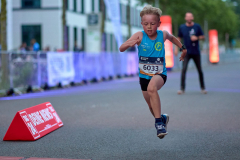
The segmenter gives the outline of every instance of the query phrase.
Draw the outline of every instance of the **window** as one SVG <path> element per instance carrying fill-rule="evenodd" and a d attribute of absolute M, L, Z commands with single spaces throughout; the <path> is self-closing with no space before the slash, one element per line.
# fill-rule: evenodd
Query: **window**
<path fill-rule="evenodd" d="M 111 35 L 107 33 L 106 34 L 106 50 L 107 52 L 111 52 L 111 44 L 110 39 L 111 41 Z"/>
<path fill-rule="evenodd" d="M 67 43 L 66 44 L 66 49 L 68 52 L 69 48 L 69 28 L 70 30 L 69 26 L 66 26 L 66 35 L 67 33 L 66 40 Z"/>
<path fill-rule="evenodd" d="M 116 39 L 114 37 L 115 41 L 115 48 L 114 52 L 118 52 L 118 43 Z"/>
<path fill-rule="evenodd" d="M 74 3 L 73 6 L 74 4 L 73 9 L 76 13 L 77 9 L 77 0 L 74 0 Z"/>
<path fill-rule="evenodd" d="M 101 5 L 105 5 L 103 4 L 101 4 L 101 0 L 98 0 L 98 11 L 101 11 Z"/>
<path fill-rule="evenodd" d="M 27 44 L 27 46 L 31 46 L 31 40 L 34 39 L 39 43 L 41 49 L 41 25 L 22 25 L 22 42 L 26 42 Z"/>
<path fill-rule="evenodd" d="M 74 44 L 73 50 L 76 51 L 79 49 L 78 46 L 79 48 L 78 43 L 78 36 L 77 38 L 78 32 L 77 27 L 74 27 L 73 33 L 74 31 L 73 35 L 74 33 L 74 38 L 73 36 L 74 40 L 73 38 Z"/>
<path fill-rule="evenodd" d="M 84 0 L 81 0 L 81 13 L 84 13 Z"/>
<path fill-rule="evenodd" d="M 81 37 L 82 47 L 81 45 L 83 52 L 85 49 L 85 29 L 81 29 Z"/>
<path fill-rule="evenodd" d="M 64 45 L 63 49 L 67 51 L 69 50 L 69 26 L 65 26 L 65 30 L 64 28 L 65 32 L 64 39 Z"/>
<path fill-rule="evenodd" d="M 102 34 L 102 42 L 103 40 L 102 45 L 102 49 L 103 51 L 107 51 L 107 36 L 105 32 Z"/>
<path fill-rule="evenodd" d="M 69 9 L 68 0 L 66 0 L 65 3 L 66 10 L 68 10 Z"/>
<path fill-rule="evenodd" d="M 77 29 L 78 28 L 74 27 L 74 43 L 78 41 L 77 36 Z"/>
<path fill-rule="evenodd" d="M 92 12 L 96 11 L 95 10 L 95 5 L 94 1 L 96 0 L 92 0 Z"/>
<path fill-rule="evenodd" d="M 113 34 L 110 34 L 110 52 L 114 51 L 113 50 Z"/>
<path fill-rule="evenodd" d="M 22 8 L 40 8 L 41 6 L 41 1 L 39 0 L 22 0 Z"/>

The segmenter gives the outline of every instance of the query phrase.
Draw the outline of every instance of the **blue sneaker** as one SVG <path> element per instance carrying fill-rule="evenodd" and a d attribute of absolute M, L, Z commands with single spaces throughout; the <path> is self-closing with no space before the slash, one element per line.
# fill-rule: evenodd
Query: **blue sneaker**
<path fill-rule="evenodd" d="M 161 116 L 163 120 L 163 122 L 165 126 L 166 133 L 168 133 L 167 130 L 167 125 L 169 121 L 169 116 L 166 114 L 165 114 L 161 115 Z M 166 134 L 165 135 L 159 136 L 157 136 L 161 139 L 163 139 L 164 138 Z"/>
<path fill-rule="evenodd" d="M 165 128 L 165 124 L 162 122 L 157 122 L 159 123 L 155 123 L 155 127 L 157 131 L 157 136 L 160 138 L 163 136 L 167 135 L 167 132 Z"/>

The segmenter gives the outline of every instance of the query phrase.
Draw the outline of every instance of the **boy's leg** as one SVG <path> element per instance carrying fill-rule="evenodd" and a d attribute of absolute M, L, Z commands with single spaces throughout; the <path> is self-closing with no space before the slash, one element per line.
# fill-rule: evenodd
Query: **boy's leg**
<path fill-rule="evenodd" d="M 155 126 L 157 130 L 157 135 L 160 139 L 164 138 L 165 135 L 167 135 L 167 132 L 165 128 L 167 124 L 165 123 L 163 118 L 166 118 L 161 116 L 161 105 L 160 98 L 158 94 L 158 90 L 161 89 L 164 84 L 164 80 L 162 76 L 158 75 L 154 75 L 149 83 L 147 90 L 148 94 L 150 98 L 150 104 L 153 111 L 153 115 L 155 116 Z"/>
<path fill-rule="evenodd" d="M 158 94 L 158 90 L 162 88 L 161 87 L 164 85 L 164 81 L 163 78 L 159 75 L 155 75 L 155 77 L 154 75 L 149 83 L 147 90 L 147 92 L 150 98 L 150 101 L 151 107 L 153 111 L 155 118 L 161 118 L 161 107 L 160 98 Z"/>
<path fill-rule="evenodd" d="M 147 88 L 150 81 L 150 80 L 145 79 L 143 78 L 138 79 L 140 80 L 140 84 L 143 95 L 143 96 L 149 107 L 149 109 L 153 116 L 154 116 L 154 115 L 151 105 L 150 100 L 150 96 L 148 95 Z"/>
<path fill-rule="evenodd" d="M 149 107 L 150 112 L 152 113 L 153 117 L 155 117 L 153 111 L 152 106 L 151 108 L 150 97 L 147 91 L 142 91 L 144 98 L 147 103 Z M 161 115 L 162 119 L 163 117 L 163 123 L 166 125 L 165 128 L 167 132 L 167 125 L 169 121 L 169 116 L 166 114 Z M 162 139 L 166 136 L 164 135 L 158 137 L 161 139 Z"/>
<path fill-rule="evenodd" d="M 150 112 L 152 113 L 153 117 L 155 117 L 154 114 L 153 110 L 151 106 L 150 99 L 150 97 L 147 91 L 142 91 L 144 98 L 147 103 L 149 107 Z"/>

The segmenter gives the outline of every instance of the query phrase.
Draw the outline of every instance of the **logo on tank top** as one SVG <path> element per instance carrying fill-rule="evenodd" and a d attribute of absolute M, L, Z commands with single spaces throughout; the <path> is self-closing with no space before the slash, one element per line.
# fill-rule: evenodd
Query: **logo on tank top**
<path fill-rule="evenodd" d="M 149 47 L 148 43 L 145 43 L 140 46 L 143 48 L 143 51 L 147 51 L 147 49 L 150 49 L 150 45 Z"/>
<path fill-rule="evenodd" d="M 157 42 L 155 45 L 155 50 L 157 51 L 161 51 L 162 49 L 162 43 L 161 42 Z"/>

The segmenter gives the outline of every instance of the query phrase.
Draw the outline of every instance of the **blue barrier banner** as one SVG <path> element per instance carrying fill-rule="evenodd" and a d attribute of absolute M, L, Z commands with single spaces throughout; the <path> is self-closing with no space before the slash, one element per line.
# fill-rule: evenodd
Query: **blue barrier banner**
<path fill-rule="evenodd" d="M 38 63 L 38 68 L 34 72 L 30 70 L 29 76 L 25 78 L 29 79 L 28 84 L 34 84 L 45 85 L 46 83 L 50 86 L 56 86 L 59 82 L 63 85 L 69 85 L 71 82 L 80 83 L 84 80 L 86 81 L 90 81 L 94 79 L 99 81 L 103 79 L 107 79 L 111 77 L 113 78 L 118 76 L 135 75 L 138 73 L 138 57 L 137 52 L 116 53 L 100 52 L 99 54 L 82 52 L 49 52 L 45 53 L 41 53 L 38 57 L 36 54 L 36 59 L 32 59 Z M 37 84 L 37 80 L 39 81 Z"/>
<path fill-rule="evenodd" d="M 73 81 L 74 80 L 75 72 L 74 66 L 73 63 L 73 53 L 71 52 L 63 52 L 59 53 L 53 52 L 49 52 L 47 53 L 48 77 L 48 85 L 51 86 L 55 86 L 60 82 L 63 84 L 61 85 L 66 85 Z"/>
<path fill-rule="evenodd" d="M 74 67 L 75 73 L 74 82 L 77 83 L 81 83 L 84 79 L 85 81 L 85 70 L 83 69 L 84 67 L 84 58 L 85 54 L 83 54 L 75 53 L 74 56 Z"/>
<path fill-rule="evenodd" d="M 127 75 L 133 75 L 137 73 L 138 73 L 138 55 L 134 52 L 128 52 L 127 57 Z"/>

